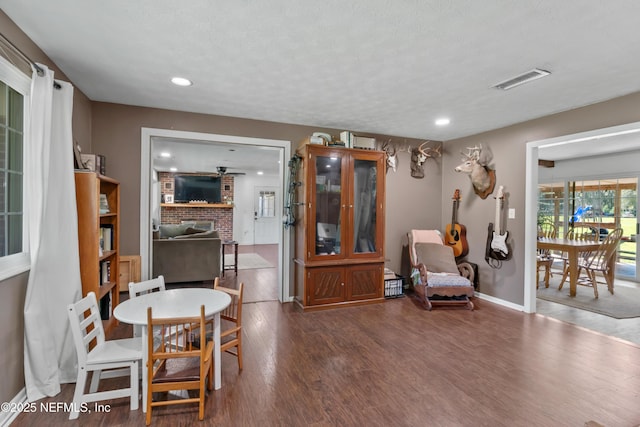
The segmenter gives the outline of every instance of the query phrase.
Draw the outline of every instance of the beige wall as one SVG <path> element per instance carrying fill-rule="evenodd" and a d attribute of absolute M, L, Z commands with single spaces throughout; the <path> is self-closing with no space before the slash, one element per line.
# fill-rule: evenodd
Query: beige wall
<path fill-rule="evenodd" d="M 445 142 L 447 155 L 443 159 L 442 190 L 443 228 L 450 215 L 450 196 L 455 188 L 460 188 L 463 196 L 459 211 L 459 221 L 466 226 L 470 249 L 469 260 L 478 264 L 480 269 L 480 292 L 520 305 L 524 304 L 524 260 L 525 156 L 526 142 L 533 141 L 640 121 L 640 92 L 608 101 L 538 119 L 501 129 L 465 138 Z M 454 168 L 461 160 L 460 151 L 480 143 L 491 148 L 497 177 L 497 185 L 504 185 L 508 196 L 508 208 L 516 208 L 516 218 L 508 221 L 513 251 L 513 260 L 503 262 L 502 269 L 494 270 L 484 261 L 484 254 L 488 222 L 494 222 L 495 212 L 495 193 L 483 201 L 474 194 L 467 176 L 454 172 Z"/>
<path fill-rule="evenodd" d="M 292 141 L 294 149 L 300 141 L 315 131 L 323 131 L 337 136 L 341 130 L 321 128 L 226 117 L 96 102 L 93 106 L 93 130 L 92 139 L 95 152 L 106 156 L 107 174 L 121 182 L 121 210 L 122 214 L 121 237 L 121 249 L 123 254 L 138 254 L 140 229 L 140 194 L 141 128 L 145 127 Z M 409 228 L 437 227 L 440 222 L 440 195 L 441 183 L 439 162 L 430 161 L 425 165 L 426 175 L 424 179 L 410 178 L 409 153 L 400 153 L 400 164 L 397 172 L 390 171 L 387 176 L 386 257 L 390 260 L 387 265 L 398 270 L 400 262 L 401 239 Z M 408 143 L 416 144 L 420 141 L 408 139 Z M 378 139 L 387 140 L 391 138 L 377 135 Z M 398 143 L 406 141 L 403 139 L 396 138 Z"/>

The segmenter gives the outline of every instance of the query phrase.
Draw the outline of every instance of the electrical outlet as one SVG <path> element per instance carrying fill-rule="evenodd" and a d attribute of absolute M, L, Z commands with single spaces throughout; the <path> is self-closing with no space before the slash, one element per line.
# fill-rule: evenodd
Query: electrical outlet
<path fill-rule="evenodd" d="M 509 208 L 508 211 L 508 218 L 511 219 L 515 219 L 516 215 L 515 212 L 515 208 Z"/>

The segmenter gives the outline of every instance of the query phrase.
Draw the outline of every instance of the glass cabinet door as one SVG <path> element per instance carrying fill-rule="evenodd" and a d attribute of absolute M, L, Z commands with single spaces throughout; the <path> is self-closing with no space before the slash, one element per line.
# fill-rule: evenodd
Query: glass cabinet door
<path fill-rule="evenodd" d="M 371 160 L 355 159 L 353 169 L 353 201 L 352 205 L 353 213 L 352 242 L 352 253 L 357 254 L 377 252 L 379 243 L 376 241 L 377 235 L 377 207 L 378 203 L 377 196 L 377 161 Z"/>
<path fill-rule="evenodd" d="M 313 158 L 315 169 L 315 202 L 312 207 L 315 211 L 315 230 L 310 230 L 315 232 L 315 250 L 313 254 L 318 256 L 339 255 L 344 251 L 341 245 L 342 205 L 342 196 L 343 192 L 342 183 L 343 176 L 342 157 L 330 153 L 326 155 L 318 155 Z"/>

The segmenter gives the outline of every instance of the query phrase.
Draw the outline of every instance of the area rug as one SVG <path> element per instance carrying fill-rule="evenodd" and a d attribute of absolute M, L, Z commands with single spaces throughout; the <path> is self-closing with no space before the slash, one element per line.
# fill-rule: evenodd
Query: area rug
<path fill-rule="evenodd" d="M 566 283 L 562 290 L 558 290 L 552 283 L 549 288 L 540 287 L 537 291 L 537 297 L 541 299 L 597 313 L 619 319 L 640 317 L 640 289 L 621 286 L 615 286 L 613 295 L 610 294 L 605 285 L 598 286 L 599 298 L 595 299 L 592 287 L 578 286 L 577 290 L 577 294 L 574 298 L 569 296 L 569 287 Z"/>
<path fill-rule="evenodd" d="M 261 256 L 255 253 L 239 253 L 238 256 L 238 270 L 254 269 L 269 268 L 273 268 L 274 266 Z M 232 265 L 234 261 L 234 254 L 225 254 L 225 260 L 224 258 L 225 265 Z"/>

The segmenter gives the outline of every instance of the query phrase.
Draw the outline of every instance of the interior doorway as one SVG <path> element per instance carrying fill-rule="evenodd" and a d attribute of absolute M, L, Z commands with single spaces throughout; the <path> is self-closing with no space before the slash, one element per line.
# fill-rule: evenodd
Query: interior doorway
<path fill-rule="evenodd" d="M 574 224 L 587 223 L 599 228 L 605 228 L 618 220 L 624 230 L 626 222 L 632 225 L 625 233 L 629 239 L 621 247 L 626 251 L 632 251 L 631 246 L 637 254 L 637 239 L 630 237 L 637 234 L 637 212 L 633 211 L 631 200 L 635 197 L 635 206 L 637 206 L 637 195 L 640 122 L 528 143 L 526 153 L 525 276 L 525 311 L 542 315 L 634 343 L 639 345 L 640 318 L 630 318 L 620 319 L 541 299 L 536 298 L 536 233 L 539 208 L 539 188 L 544 186 L 562 188 L 562 194 L 556 198 L 552 189 L 548 194 L 548 204 L 544 209 L 549 216 L 561 215 L 560 223 L 569 225 L 572 220 Z M 573 170 L 562 174 L 557 170 L 538 167 L 539 153 L 544 157 L 546 147 L 553 149 L 561 149 L 574 158 Z M 616 274 L 616 286 L 639 288 L 638 283 L 627 280 L 619 270 Z M 561 278 L 561 272 L 557 277 L 556 289 Z M 595 154 L 599 154 L 585 157 L 585 153 Z"/>
<path fill-rule="evenodd" d="M 173 139 L 178 145 L 181 141 L 188 142 L 196 142 L 204 144 L 217 144 L 221 143 L 240 146 L 267 147 L 277 148 L 279 154 L 277 187 L 282 195 L 285 187 L 285 169 L 286 161 L 291 155 L 291 141 L 203 133 L 163 129 L 141 128 L 141 158 L 140 231 L 141 280 L 149 279 L 151 270 L 150 263 L 152 256 L 152 241 L 151 236 L 153 215 L 156 204 L 154 200 L 153 163 L 153 142 L 155 138 Z M 284 260 L 289 259 L 290 249 L 290 230 L 284 227 L 278 227 L 278 254 L 277 271 L 279 288 L 278 293 L 278 300 L 282 302 L 289 302 L 293 300 L 290 294 L 290 286 L 291 276 L 288 267 L 285 267 Z"/>
<path fill-rule="evenodd" d="M 574 156 L 578 158 L 587 153 L 596 152 L 595 148 L 602 149 L 606 147 L 619 147 L 618 152 L 629 151 L 633 147 L 638 150 L 637 140 L 640 136 L 640 121 L 628 124 L 536 141 L 528 142 L 526 148 L 525 216 L 525 260 L 524 311 L 530 313 L 536 313 L 536 252 L 539 170 L 539 150 L 559 148 L 572 150 Z M 626 169 L 630 171 L 637 171 L 636 156 L 628 156 L 620 155 L 615 168 L 621 173 Z M 626 142 L 633 138 L 634 142 Z"/>

